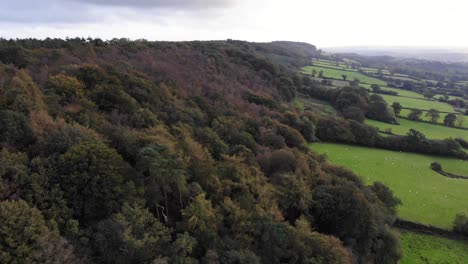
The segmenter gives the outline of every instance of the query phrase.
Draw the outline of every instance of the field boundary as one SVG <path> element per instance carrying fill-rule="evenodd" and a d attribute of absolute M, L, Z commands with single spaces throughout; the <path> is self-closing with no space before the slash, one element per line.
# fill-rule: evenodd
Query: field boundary
<path fill-rule="evenodd" d="M 398 218 L 395 222 L 393 226 L 398 228 L 420 233 L 436 236 L 444 237 L 452 239 L 468 241 L 468 237 L 454 232 L 452 231 L 433 226 L 414 222 Z"/>
<path fill-rule="evenodd" d="M 438 170 L 432 169 L 432 170 L 445 177 L 447 177 L 457 179 L 463 179 L 468 180 L 468 176 L 466 176 L 458 175 L 443 171 L 444 170 Z"/>
<path fill-rule="evenodd" d="M 433 123 L 429 121 L 423 120 L 412 120 L 407 117 L 399 115 L 397 115 L 397 117 L 403 119 L 408 120 L 414 122 L 418 122 L 425 123 L 429 124 L 436 125 L 449 128 L 452 128 L 464 130 L 468 130 L 468 128 L 466 127 L 452 126 L 454 127 L 448 126 L 443 125 L 445 124 L 439 123 Z M 403 108 L 406 109 L 410 109 L 408 108 Z"/>

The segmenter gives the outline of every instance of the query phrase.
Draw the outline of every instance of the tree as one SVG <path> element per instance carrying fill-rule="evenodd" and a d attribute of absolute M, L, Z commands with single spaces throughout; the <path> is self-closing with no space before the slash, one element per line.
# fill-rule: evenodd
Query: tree
<path fill-rule="evenodd" d="M 314 78 L 317 74 L 317 72 L 314 68 L 312 71 L 312 75 Z"/>
<path fill-rule="evenodd" d="M 343 74 L 342 77 L 345 82 L 347 78 L 347 75 Z"/>
<path fill-rule="evenodd" d="M 352 106 L 345 108 L 343 111 L 343 115 L 346 119 L 350 119 L 363 123 L 365 119 L 365 115 L 363 111 L 359 108 L 357 107 Z"/>
<path fill-rule="evenodd" d="M 125 204 L 120 212 L 114 215 L 109 219 L 104 220 L 97 225 L 93 240 L 94 245 L 102 261 L 108 263 L 148 263 L 152 260 L 161 255 L 169 256 L 169 245 L 171 238 L 169 230 L 152 215 L 147 209 L 135 204 L 131 205 Z"/>
<path fill-rule="evenodd" d="M 217 210 L 212 207 L 211 201 L 207 200 L 204 193 L 201 193 L 194 197 L 191 202 L 186 208 L 181 211 L 184 221 L 185 229 L 189 231 L 194 233 L 203 238 L 210 239 L 215 233 L 218 227 L 219 218 Z"/>
<path fill-rule="evenodd" d="M 431 169 L 438 172 L 442 172 L 443 170 L 441 164 L 437 162 L 432 162 L 430 165 Z"/>
<path fill-rule="evenodd" d="M 458 233 L 468 236 L 468 215 L 465 213 L 460 213 L 456 215 L 456 216 L 453 223 L 453 230 Z"/>
<path fill-rule="evenodd" d="M 408 114 L 408 119 L 415 121 L 420 121 L 421 119 L 422 111 L 418 109 L 411 109 L 411 111 L 409 115 Z"/>
<path fill-rule="evenodd" d="M 400 103 L 396 102 L 394 102 L 391 107 L 393 108 L 395 115 L 399 115 L 402 109 L 402 107 Z"/>
<path fill-rule="evenodd" d="M 66 75 L 62 73 L 50 77 L 46 84 L 46 88 L 49 92 L 54 93 L 60 97 L 62 102 L 70 102 L 71 100 L 78 99 L 84 96 L 85 90 L 85 85 L 75 77 Z"/>
<path fill-rule="evenodd" d="M 324 77 L 323 72 L 323 70 L 320 70 L 318 76 L 319 78 L 323 78 Z"/>
<path fill-rule="evenodd" d="M 433 123 L 437 123 L 437 119 L 438 120 L 440 116 L 440 112 L 435 109 L 431 109 L 426 112 L 425 116 L 430 118 L 430 121 Z"/>
<path fill-rule="evenodd" d="M 372 83 L 371 88 L 374 93 L 379 93 L 381 91 L 381 87 L 379 85 L 373 84 Z"/>
<path fill-rule="evenodd" d="M 134 192 L 133 185 L 126 182 L 125 175 L 128 170 L 128 166 L 117 153 L 116 151 L 99 142 L 89 142 L 79 145 L 74 145 L 64 154 L 59 157 L 57 174 L 54 179 L 59 184 L 63 191 L 66 199 L 69 205 L 73 210 L 74 216 L 85 223 L 102 219 L 119 210 L 123 201 L 131 202 Z"/>
<path fill-rule="evenodd" d="M 73 248 L 62 238 L 58 236 L 58 231 L 49 229 L 41 213 L 38 209 L 30 207 L 25 201 L 20 200 L 18 201 L 5 201 L 0 203 L 0 262 L 5 264 L 14 263 L 80 263 L 73 254 Z"/>
<path fill-rule="evenodd" d="M 450 113 L 446 115 L 444 119 L 444 125 L 447 126 L 453 127 L 455 126 L 455 122 L 457 118 L 456 114 Z"/>
<path fill-rule="evenodd" d="M 459 115 L 457 116 L 456 125 L 458 127 L 463 127 L 464 123 L 464 119 L 465 119 L 463 115 Z"/>
<path fill-rule="evenodd" d="M 32 263 L 36 257 L 33 256 L 43 249 L 40 240 L 48 231 L 46 224 L 39 210 L 32 208 L 24 201 L 8 201 L 0 203 L 0 233 L 2 234 L 0 237 L 0 263 Z"/>
<path fill-rule="evenodd" d="M 167 222 L 169 218 L 169 212 L 174 208 L 170 208 L 169 199 L 169 195 L 173 194 L 179 203 L 179 209 L 183 208 L 183 197 L 187 192 L 186 174 L 181 161 L 176 155 L 170 153 L 168 149 L 164 146 L 153 145 L 140 149 L 137 159 L 137 167 L 143 175 L 143 180 L 145 188 L 145 197 L 148 203 L 157 212 L 158 218 L 161 221 Z"/>
<path fill-rule="evenodd" d="M 0 111 L 0 145 L 24 146 L 29 144 L 33 142 L 33 134 L 31 129 L 25 116 L 17 112 L 9 110 Z"/>

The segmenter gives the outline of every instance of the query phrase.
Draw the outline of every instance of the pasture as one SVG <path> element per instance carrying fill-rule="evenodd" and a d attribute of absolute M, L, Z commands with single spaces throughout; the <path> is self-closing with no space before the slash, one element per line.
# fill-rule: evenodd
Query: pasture
<path fill-rule="evenodd" d="M 399 264 L 413 264 L 417 263 L 438 264 L 442 263 L 453 264 L 464 264 L 468 262 L 468 241 L 459 240 L 455 240 L 443 237 L 416 233 L 403 230 L 399 230 L 400 232 L 401 244 L 404 255 Z"/>
<path fill-rule="evenodd" d="M 342 74 L 347 76 L 346 80 L 351 81 L 355 79 L 355 78 L 359 79 L 361 83 L 374 84 L 376 84 L 382 86 L 386 86 L 385 82 L 381 80 L 367 76 L 361 73 L 354 71 L 326 68 L 327 67 L 313 66 L 306 66 L 302 68 L 302 72 L 306 74 L 311 74 L 314 69 L 317 71 L 317 75 L 320 71 L 323 71 L 323 76 L 326 78 L 330 78 L 334 79 L 343 80 Z"/>
<path fill-rule="evenodd" d="M 436 101 L 427 100 L 397 96 L 385 95 L 379 95 L 383 97 L 390 107 L 394 102 L 396 102 L 400 103 L 403 107 L 408 108 L 413 108 L 423 110 L 435 109 L 439 111 L 446 112 L 453 112 L 454 114 L 454 109 L 448 104 Z"/>
<path fill-rule="evenodd" d="M 451 230 L 453 220 L 456 214 L 468 210 L 468 200 L 466 196 L 468 185 L 468 180 L 447 178 L 435 172 L 430 169 L 430 163 L 436 161 L 440 163 L 446 171 L 464 175 L 468 175 L 468 162 L 451 158 L 439 157 L 410 153 L 339 144 L 325 143 L 315 143 L 310 145 L 311 149 L 318 153 L 326 154 L 331 162 L 348 168 L 360 176 L 367 185 L 379 181 L 387 185 L 402 202 L 398 209 L 398 213 L 401 218 L 411 221 L 435 226 Z"/>
<path fill-rule="evenodd" d="M 455 138 L 462 138 L 468 141 L 468 130 L 466 130 L 449 127 L 433 124 L 421 122 L 412 121 L 405 119 L 397 118 L 399 125 L 395 125 L 381 122 L 373 120 L 366 120 L 365 123 L 371 126 L 377 127 L 381 131 L 385 131 L 390 128 L 392 133 L 398 135 L 406 135 L 410 129 L 414 129 L 418 131 L 423 133 L 427 138 L 432 139 L 445 139 L 450 137 Z"/>
<path fill-rule="evenodd" d="M 463 120 L 462 128 L 463 127 L 468 127 L 468 118 L 462 115 L 457 115 L 457 119 L 460 118 L 464 119 Z M 400 113 L 400 116 L 406 117 L 410 114 L 411 110 L 409 109 L 402 109 Z M 440 117 L 437 119 L 437 123 L 442 124 L 443 124 L 444 118 L 447 114 L 445 113 L 440 113 Z M 426 115 L 427 111 L 423 111 L 420 117 L 422 120 L 426 121 L 430 121 L 430 117 L 427 117 Z M 455 122 L 456 124 L 458 123 L 456 122 Z"/>
<path fill-rule="evenodd" d="M 424 96 L 421 94 L 414 92 L 406 90 L 395 88 L 385 87 L 381 87 L 382 90 L 398 92 L 398 96 L 402 96 L 407 97 L 424 99 Z M 360 86 L 369 90 L 371 90 L 371 85 L 367 84 L 360 84 Z"/>

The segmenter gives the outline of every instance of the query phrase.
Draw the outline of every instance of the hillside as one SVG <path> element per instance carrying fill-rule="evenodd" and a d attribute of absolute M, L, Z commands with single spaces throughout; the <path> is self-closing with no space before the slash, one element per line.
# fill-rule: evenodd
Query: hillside
<path fill-rule="evenodd" d="M 331 164 L 307 148 L 307 143 L 317 140 L 316 130 L 319 114 L 312 110 L 298 111 L 292 103 L 302 86 L 318 85 L 299 74 L 299 68 L 315 54 L 315 47 L 300 43 L 251 43 L 238 41 L 186 42 L 160 42 L 88 39 L 46 40 L 25 39 L 14 41 L 0 40 L 0 177 L 0 227 L 0 263 L 264 263 L 395 263 L 401 256 L 397 236 L 389 227 L 394 222 L 397 200 L 383 184 L 367 186 L 352 172 Z"/>

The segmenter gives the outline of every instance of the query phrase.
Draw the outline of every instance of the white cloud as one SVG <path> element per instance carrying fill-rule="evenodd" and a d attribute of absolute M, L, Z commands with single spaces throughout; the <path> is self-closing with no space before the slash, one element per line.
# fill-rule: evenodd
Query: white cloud
<path fill-rule="evenodd" d="M 143 38 L 154 40 L 194 40 L 225 39 L 229 38 L 253 41 L 292 40 L 308 42 L 322 47 L 329 46 L 363 46 L 370 45 L 401 46 L 468 46 L 468 37 L 464 33 L 464 12 L 468 5 L 461 1 L 451 0 L 442 1 L 400 0 L 387 1 L 364 0 L 349 1 L 345 0 L 294 0 L 284 1 L 276 0 L 264 1 L 230 0 L 228 5 L 221 0 L 174 0 L 143 0 L 137 5 L 127 4 L 136 1 L 122 0 L 109 1 L 101 0 L 71 0 L 63 1 L 55 0 L 31 1 L 32 7 L 28 7 L 28 1 L 6 0 L 14 4 L 7 8 L 3 0 L 0 4 L 0 31 L 3 37 L 72 37 L 76 36 L 110 38 L 116 37 Z"/>

